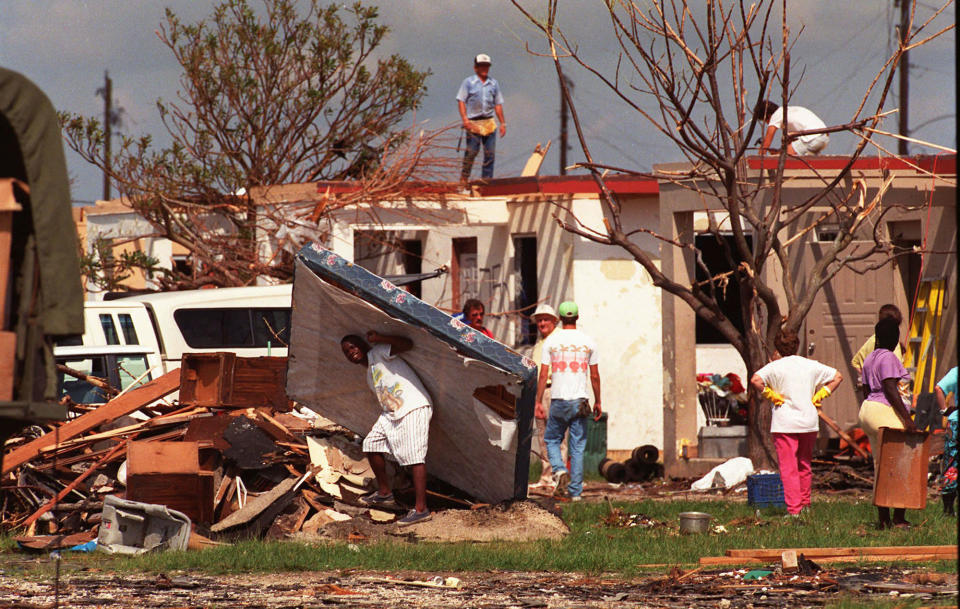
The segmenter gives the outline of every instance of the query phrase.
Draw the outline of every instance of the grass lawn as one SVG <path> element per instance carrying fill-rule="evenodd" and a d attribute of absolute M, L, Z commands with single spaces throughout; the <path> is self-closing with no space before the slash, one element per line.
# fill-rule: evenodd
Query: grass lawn
<path fill-rule="evenodd" d="M 436 544 L 385 542 L 350 547 L 345 542 L 314 545 L 291 542 L 248 542 L 201 551 L 153 554 L 128 559 L 101 554 L 65 556 L 64 565 L 68 570 L 85 569 L 163 571 L 188 570 L 212 574 L 253 572 L 343 569 L 439 571 L 446 572 L 499 570 L 637 574 L 644 571 L 643 564 L 695 564 L 701 556 L 721 556 L 727 548 L 922 545 L 957 544 L 957 520 L 943 516 L 940 505 L 932 502 L 924 512 L 908 511 L 908 518 L 918 526 L 910 530 L 879 531 L 874 528 L 875 510 L 868 501 L 839 500 L 814 502 L 812 512 L 803 524 L 783 517 L 782 510 L 762 510 L 759 525 L 754 524 L 754 509 L 738 501 L 679 501 L 613 502 L 626 512 L 641 513 L 657 520 L 676 524 L 681 511 L 703 511 L 714 515 L 714 523 L 726 526 L 726 534 L 679 535 L 674 528 L 608 528 L 601 523 L 609 509 L 606 503 L 567 504 L 563 515 L 572 532 L 561 541 Z M 0 543 L 0 564 L 15 551 L 9 537 Z M 16 568 L 28 571 L 49 568 L 50 560 L 43 560 Z M 944 572 L 955 571 L 956 563 L 944 561 L 931 565 Z"/>

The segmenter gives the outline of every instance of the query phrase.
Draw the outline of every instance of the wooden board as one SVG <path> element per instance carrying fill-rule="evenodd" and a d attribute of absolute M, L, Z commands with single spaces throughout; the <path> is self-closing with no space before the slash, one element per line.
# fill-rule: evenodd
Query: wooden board
<path fill-rule="evenodd" d="M 127 468 L 128 476 L 140 474 L 199 474 L 199 446 L 197 442 L 172 442 L 138 441 L 129 443 L 127 450 Z"/>
<path fill-rule="evenodd" d="M 880 447 L 876 481 L 874 489 L 874 505 L 893 508 L 922 509 L 926 506 L 927 490 L 927 474 L 929 463 L 929 434 L 925 432 L 916 432 L 887 428 L 880 428 L 879 441 Z"/>
<path fill-rule="evenodd" d="M 727 557 L 745 557 L 761 559 L 779 559 L 784 551 L 794 551 L 798 555 L 802 553 L 806 558 L 813 559 L 824 557 L 847 556 L 882 555 L 888 555 L 895 556 L 903 554 L 932 554 L 955 555 L 958 549 L 958 545 L 939 545 L 935 546 L 893 546 L 859 547 L 793 548 L 755 549 L 732 549 L 725 552 Z"/>
<path fill-rule="evenodd" d="M 930 562 L 944 560 L 957 560 L 956 552 L 950 555 L 929 553 L 923 554 L 877 555 L 851 556 L 833 556 L 818 558 L 805 557 L 821 565 L 829 564 L 867 562 Z M 699 566 L 727 566 L 750 565 L 768 565 L 779 561 L 779 559 L 763 559 L 744 557 L 734 557 L 723 556 L 719 557 L 703 557 L 699 559 Z"/>
<path fill-rule="evenodd" d="M 198 472 L 196 473 L 170 473 L 128 474 L 126 498 L 130 500 L 163 505 L 183 513 L 196 523 L 209 524 L 213 522 L 214 494 L 214 472 Z"/>
<path fill-rule="evenodd" d="M 0 401 L 12 401 L 14 392 L 14 368 L 16 359 L 15 355 L 16 335 L 14 332 L 4 331 L 0 331 Z"/>
<path fill-rule="evenodd" d="M 59 433 L 48 433 L 23 446 L 12 451 L 3 457 L 2 474 L 4 475 L 28 461 L 39 456 L 41 450 L 55 445 L 58 437 L 61 442 L 74 438 L 101 425 L 133 412 L 177 390 L 180 385 L 180 370 L 176 369 L 142 386 L 132 390 L 110 401 L 94 410 L 60 426 Z"/>

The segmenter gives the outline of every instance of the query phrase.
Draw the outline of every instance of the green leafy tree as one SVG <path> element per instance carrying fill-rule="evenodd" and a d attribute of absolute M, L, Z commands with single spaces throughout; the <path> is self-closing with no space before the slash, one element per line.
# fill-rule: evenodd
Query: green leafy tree
<path fill-rule="evenodd" d="M 406 154 L 392 165 L 385 160 L 411 138 L 397 125 L 421 104 L 429 71 L 417 69 L 400 55 L 381 56 L 378 51 L 390 29 L 378 22 L 378 9 L 358 3 L 348 6 L 291 0 L 264 0 L 262 12 L 256 10 L 245 0 L 224 0 L 206 20 L 186 24 L 169 8 L 157 35 L 183 69 L 175 102 L 158 100 L 157 109 L 171 143 L 158 148 L 150 135 L 122 138 L 108 163 L 103 126 L 99 119 L 66 113 L 60 116 L 68 146 L 105 172 L 134 209 L 151 223 L 160 234 L 187 248 L 193 256 L 192 275 L 174 272 L 159 276 L 165 287 L 189 288 L 205 284 L 243 286 L 262 274 L 287 279 L 291 272 L 289 256 L 261 260 L 257 241 L 258 229 L 278 226 L 282 221 L 266 217 L 247 195 L 253 187 L 324 180 L 353 179 L 377 184 L 382 195 L 387 180 L 397 188 L 415 163 L 424 161 L 423 153 Z"/>

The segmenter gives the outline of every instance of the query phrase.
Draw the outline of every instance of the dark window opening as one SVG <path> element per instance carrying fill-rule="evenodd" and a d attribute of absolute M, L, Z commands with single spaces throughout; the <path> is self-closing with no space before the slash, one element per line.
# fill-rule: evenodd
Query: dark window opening
<path fill-rule="evenodd" d="M 188 256 L 176 255 L 172 257 L 172 269 L 175 273 L 179 273 L 188 276 L 193 276 L 193 264 Z"/>
<path fill-rule="evenodd" d="M 119 337 L 111 314 L 100 314 L 99 317 L 105 340 L 107 345 L 119 345 L 120 343 Z"/>
<path fill-rule="evenodd" d="M 120 313 L 118 317 L 119 324 L 124 337 L 125 344 L 130 345 L 134 345 L 139 344 L 138 338 L 132 317 L 130 314 Z"/>
<path fill-rule="evenodd" d="M 479 286 L 477 244 L 477 237 L 470 237 L 466 238 L 452 238 L 452 246 L 453 250 L 451 275 L 452 283 L 453 309 L 460 310 L 464 302 L 472 298 L 479 298 Z"/>
<path fill-rule="evenodd" d="M 222 309 L 179 309 L 174 314 L 174 319 L 189 346 L 193 348 L 265 348 L 269 345 L 276 347 L 285 347 L 289 344 L 290 308 L 265 308 L 261 309 L 241 308 L 224 308 Z"/>
<path fill-rule="evenodd" d="M 697 283 L 702 282 L 723 273 L 733 270 L 729 265 L 722 246 L 714 234 L 703 234 L 696 237 L 695 246 L 702 256 L 703 261 L 709 271 L 709 275 L 700 265 L 695 265 Z M 741 333 L 745 329 L 741 306 L 741 298 L 738 278 L 736 273 L 729 275 L 729 280 L 724 289 L 720 284 L 715 283 L 716 296 L 720 307 L 724 314 Z M 697 315 L 696 320 L 696 344 L 725 344 L 730 343 L 719 330 L 707 321 Z M 737 249 L 732 235 L 721 237 L 733 253 L 734 263 L 738 264 L 743 260 Z M 708 284 L 703 284 L 700 288 L 706 292 L 710 289 Z M 748 247 L 752 246 L 752 237 L 746 236 Z"/>
<path fill-rule="evenodd" d="M 537 339 L 537 330 L 536 325 L 530 317 L 538 299 L 537 272 L 537 238 L 533 236 L 515 236 L 514 240 L 515 258 L 515 272 L 518 278 L 518 288 L 516 308 L 523 311 L 521 318 L 518 344 L 523 345 L 535 344 Z"/>
<path fill-rule="evenodd" d="M 402 243 L 402 250 L 404 273 L 409 275 L 422 273 L 422 267 L 423 245 L 420 240 L 404 240 Z M 417 281 L 404 286 L 411 294 L 418 298 L 421 298 L 422 281 Z"/>

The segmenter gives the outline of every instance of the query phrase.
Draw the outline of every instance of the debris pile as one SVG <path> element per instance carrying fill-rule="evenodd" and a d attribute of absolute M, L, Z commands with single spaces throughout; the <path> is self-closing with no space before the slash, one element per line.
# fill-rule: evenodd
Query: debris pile
<path fill-rule="evenodd" d="M 358 499 L 374 488 L 374 477 L 355 435 L 306 409 L 293 406 L 285 397 L 286 357 L 239 358 L 229 353 L 185 355 L 181 368 L 111 399 L 104 404 L 48 429 L 33 427 L 8 442 L 4 453 L 0 507 L 2 530 L 24 531 L 26 545 L 46 547 L 36 535 L 55 535 L 61 548 L 65 539 L 79 543 L 90 541 L 105 515 L 104 500 L 110 495 L 124 500 L 164 506 L 189 518 L 193 528 L 192 543 L 206 539 L 228 541 L 251 537 L 282 538 L 298 532 L 315 533 L 327 524 L 359 518 L 382 522 L 394 521 L 396 514 L 362 508 Z M 431 501 L 437 507 L 470 507 L 471 500 L 444 487 L 445 494 L 431 491 Z M 399 500 L 405 499 L 400 472 L 392 471 Z M 175 391 L 179 391 L 179 400 L 167 399 Z"/>

